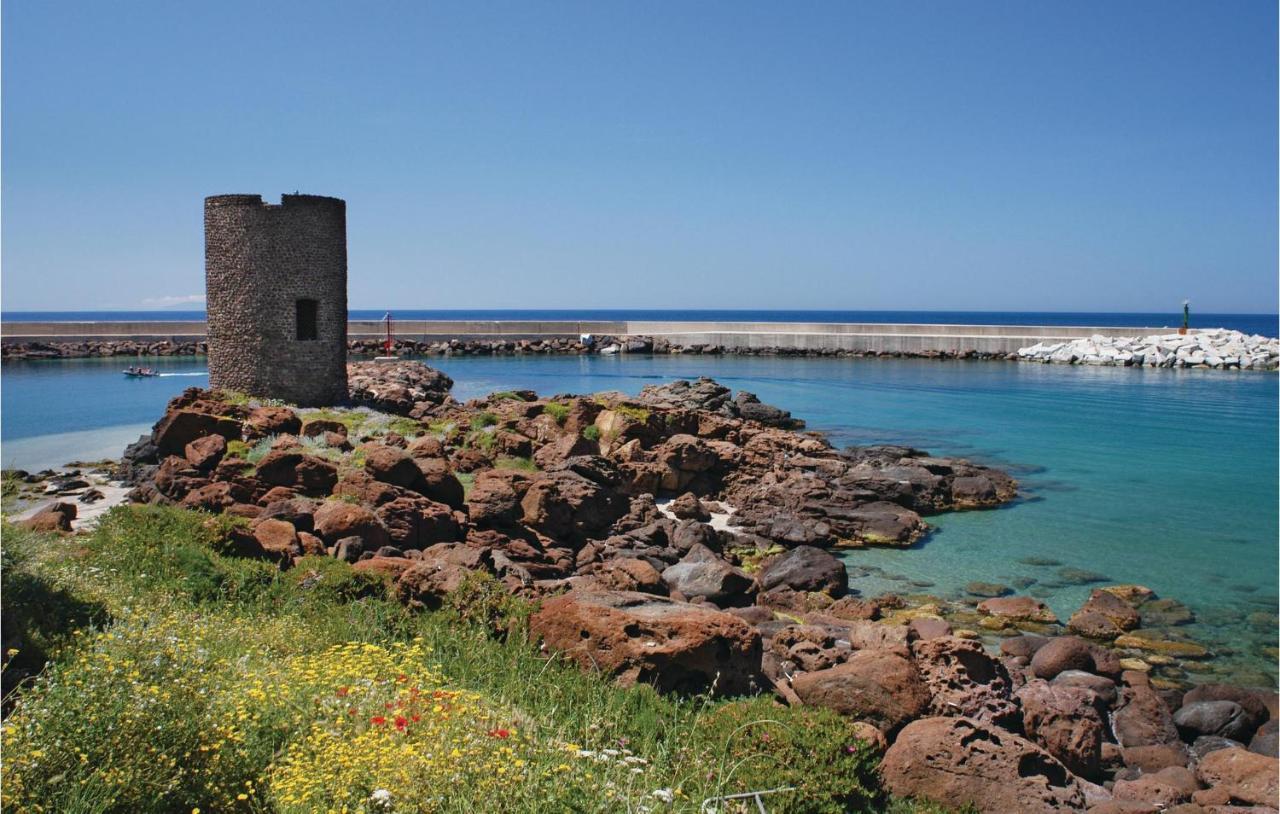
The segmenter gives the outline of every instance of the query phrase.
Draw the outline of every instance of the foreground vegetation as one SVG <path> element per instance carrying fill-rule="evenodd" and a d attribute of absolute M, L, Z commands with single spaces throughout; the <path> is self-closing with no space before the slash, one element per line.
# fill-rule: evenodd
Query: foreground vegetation
<path fill-rule="evenodd" d="M 697 811 L 706 798 L 758 789 L 793 788 L 766 798 L 769 811 L 923 811 L 909 803 L 886 800 L 878 789 L 874 753 L 850 736 L 847 721 L 824 709 L 786 709 L 765 698 L 723 701 L 663 698 L 645 687 L 626 690 L 537 652 L 520 623 L 529 610 L 482 581 L 467 587 L 441 612 L 415 615 L 386 597 L 383 583 L 331 558 L 304 558 L 289 570 L 218 554 L 218 533 L 202 514 L 154 507 L 117 508 L 89 537 L 57 538 L 4 527 L 3 598 L 6 688 L 1 791 L 8 810 L 43 812 L 206 812 Z"/>

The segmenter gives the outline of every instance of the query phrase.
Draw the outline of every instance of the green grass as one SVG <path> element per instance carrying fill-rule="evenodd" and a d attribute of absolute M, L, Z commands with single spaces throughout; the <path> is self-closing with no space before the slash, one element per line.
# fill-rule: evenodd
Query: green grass
<path fill-rule="evenodd" d="M 474 430 L 481 430 L 498 424 L 499 420 L 498 416 L 491 412 L 485 411 L 479 413 L 472 418 L 470 426 Z"/>
<path fill-rule="evenodd" d="M 22 690 L 4 728 L 3 795 L 14 811 L 97 812 L 300 812 L 333 807 L 364 808 L 374 788 L 390 788 L 399 810 L 506 811 L 697 811 L 702 798 L 756 788 L 796 786 L 799 792 L 771 798 L 769 811 L 935 811 L 888 801 L 877 788 L 874 757 L 848 736 L 847 721 L 824 709 L 782 707 L 765 697 L 724 701 L 663 697 L 644 685 L 627 691 L 558 657 L 543 658 L 523 627 L 532 606 L 507 594 L 492 578 L 473 577 L 436 613 L 413 613 L 386 595 L 386 584 L 332 559 L 308 557 L 284 573 L 268 562 L 237 559 L 219 553 L 224 531 L 202 514 L 161 507 L 115 508 L 94 534 L 75 543 L 5 527 L 3 557 L 5 638 L 41 650 L 45 671 Z M 394 731 L 389 720 L 419 685 L 434 694 L 421 710 L 431 729 Z M 672 804 L 662 806 L 653 791 L 671 790 Z"/>
<path fill-rule="evenodd" d="M 538 466 L 531 458 L 525 457 L 504 456 L 496 459 L 494 463 L 494 467 L 500 469 L 511 469 L 525 471 L 538 471 Z"/>
<path fill-rule="evenodd" d="M 489 394 L 488 401 L 510 401 L 525 402 L 526 400 L 523 396 L 512 391 L 500 391 Z"/>
<path fill-rule="evenodd" d="M 570 412 L 570 406 L 560 402 L 551 402 L 544 406 L 544 412 L 549 415 L 560 425 L 564 424 Z"/>
<path fill-rule="evenodd" d="M 591 441 L 598 441 L 602 435 L 599 426 L 593 424 L 582 429 L 581 436 L 585 439 Z"/>

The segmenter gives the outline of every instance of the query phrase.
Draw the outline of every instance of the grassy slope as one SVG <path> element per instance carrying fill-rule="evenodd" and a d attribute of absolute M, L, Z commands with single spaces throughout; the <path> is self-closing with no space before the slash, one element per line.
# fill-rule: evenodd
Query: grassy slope
<path fill-rule="evenodd" d="M 384 596 L 384 586 L 329 558 L 309 558 L 285 573 L 266 563 L 222 557 L 201 515 L 171 509 L 121 508 L 89 538 L 55 539 L 4 527 L 3 597 L 7 675 L 44 670 L 5 700 L 13 705 L 4 726 L 3 793 L 7 810 L 72 812 L 146 811 L 695 811 L 705 796 L 792 785 L 801 791 L 770 798 L 769 811 L 927 811 L 877 792 L 873 756 L 848 737 L 844 721 L 825 710 L 781 708 L 765 698 L 731 702 L 660 697 L 645 687 L 628 690 L 539 654 L 522 636 L 519 607 L 479 581 L 452 607 L 434 614 L 412 614 Z M 511 620 L 513 632 L 502 642 L 475 620 Z"/>

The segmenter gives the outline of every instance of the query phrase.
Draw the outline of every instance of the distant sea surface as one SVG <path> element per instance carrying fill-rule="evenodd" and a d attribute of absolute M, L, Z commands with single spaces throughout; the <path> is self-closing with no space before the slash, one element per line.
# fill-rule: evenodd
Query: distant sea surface
<path fill-rule="evenodd" d="M 465 320 L 700 321 L 960 324 L 1175 328 L 1181 325 L 1182 313 L 1054 312 L 1022 311 L 857 311 L 835 310 L 591 309 L 520 310 L 468 309 L 437 310 L 423 309 L 391 309 L 394 318 L 400 320 Z M 55 321 L 153 321 L 204 320 L 204 310 L 150 310 L 142 311 L 0 311 L 0 322 Z M 1217 314 L 1192 312 L 1192 327 L 1225 328 L 1273 337 L 1280 335 L 1280 317 L 1276 314 Z M 380 320 L 389 309 L 350 309 L 350 319 Z"/>

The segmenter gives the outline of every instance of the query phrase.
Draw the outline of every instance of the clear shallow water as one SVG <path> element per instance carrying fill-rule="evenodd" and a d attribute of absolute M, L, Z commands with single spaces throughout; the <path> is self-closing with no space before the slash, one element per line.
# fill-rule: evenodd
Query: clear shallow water
<path fill-rule="evenodd" d="M 632 393 L 655 381 L 708 375 L 790 410 L 840 445 L 895 442 L 1011 468 L 1022 483 L 1025 499 L 1006 509 L 929 518 L 938 531 L 913 550 L 874 549 L 849 553 L 850 564 L 876 566 L 884 573 L 855 580 L 855 588 L 870 596 L 886 590 L 956 596 L 970 580 L 1010 582 L 1019 577 L 1037 580 L 1026 591 L 1043 597 L 1063 619 L 1088 596 L 1089 586 L 1063 585 L 1058 567 L 1086 568 L 1117 582 L 1139 582 L 1193 607 L 1201 621 L 1186 630 L 1250 672 L 1273 674 L 1276 630 L 1278 378 L 1269 374 L 909 360 L 823 360 L 717 357 L 466 357 L 427 360 L 455 378 L 455 396 L 464 399 L 503 389 L 532 389 L 544 394 L 614 390 Z M 33 468 L 22 456 L 50 453 L 58 434 L 154 421 L 167 399 L 186 387 L 208 383 L 199 375 L 127 381 L 113 360 L 7 363 L 3 369 L 3 463 Z M 202 372 L 201 360 L 168 360 L 159 364 L 166 373 Z M 1063 566 L 1032 566 L 1018 561 L 1026 557 L 1053 558 Z"/>
<path fill-rule="evenodd" d="M 396 319 L 475 320 L 615 320 L 896 323 L 959 324 L 1176 327 L 1182 324 L 1182 313 L 1175 307 L 1174 311 L 1154 313 L 1092 312 L 898 311 L 689 309 L 393 309 Z M 7 322 L 42 321 L 114 321 L 201 320 L 205 318 L 204 310 L 154 310 L 150 311 L 73 311 L 50 312 L 6 311 L 0 314 L 0 319 Z M 1197 327 L 1223 327 L 1250 334 L 1279 335 L 1280 319 L 1276 314 L 1197 314 L 1192 315 L 1192 324 Z M 377 320 L 382 318 L 387 309 L 350 309 L 351 319 Z"/>

